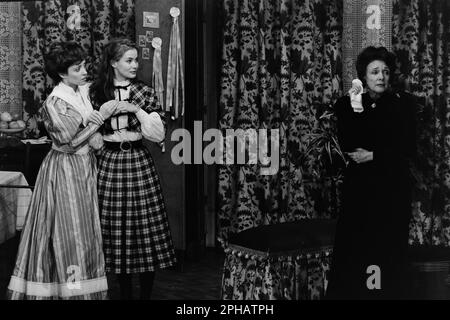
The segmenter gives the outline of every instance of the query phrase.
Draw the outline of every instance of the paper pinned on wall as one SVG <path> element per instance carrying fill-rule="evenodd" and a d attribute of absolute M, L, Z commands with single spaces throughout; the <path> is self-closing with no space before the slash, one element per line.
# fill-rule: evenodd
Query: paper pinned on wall
<path fill-rule="evenodd" d="M 144 10 L 143 15 L 143 27 L 152 28 L 159 28 L 159 13 L 157 12 L 145 12 Z"/>

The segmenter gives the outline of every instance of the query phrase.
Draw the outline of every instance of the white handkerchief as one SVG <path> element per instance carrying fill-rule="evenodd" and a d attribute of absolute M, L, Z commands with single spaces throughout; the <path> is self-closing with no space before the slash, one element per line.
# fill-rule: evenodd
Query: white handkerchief
<path fill-rule="evenodd" d="M 352 82 L 352 87 L 349 91 L 349 93 L 351 101 L 351 105 L 354 111 L 359 113 L 363 111 L 362 101 L 362 97 L 363 89 L 362 82 L 358 79 L 354 79 Z"/>

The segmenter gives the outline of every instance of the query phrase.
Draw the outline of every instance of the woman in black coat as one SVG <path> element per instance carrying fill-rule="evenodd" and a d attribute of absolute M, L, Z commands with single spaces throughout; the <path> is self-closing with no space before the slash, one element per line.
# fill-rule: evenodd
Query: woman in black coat
<path fill-rule="evenodd" d="M 405 299 L 406 289 L 405 276 L 407 271 L 405 259 L 408 244 L 409 226 L 411 215 L 411 181 L 409 168 L 410 160 L 415 151 L 414 98 L 404 92 L 397 92 L 391 89 L 395 65 L 395 56 L 383 48 L 368 47 L 361 52 L 357 59 L 357 74 L 365 89 L 363 94 L 361 88 L 354 84 L 348 95 L 341 98 L 334 104 L 338 120 L 338 138 L 342 148 L 350 160 L 345 172 L 343 196 L 343 209 L 337 225 L 333 258 L 327 291 L 327 299 Z"/>

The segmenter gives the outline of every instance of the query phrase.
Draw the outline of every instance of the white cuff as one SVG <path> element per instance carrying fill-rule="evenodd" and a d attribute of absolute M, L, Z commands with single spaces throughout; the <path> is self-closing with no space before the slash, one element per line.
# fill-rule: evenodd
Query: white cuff
<path fill-rule="evenodd" d="M 137 117 L 141 124 L 141 128 L 143 136 L 147 139 L 154 142 L 160 142 L 164 140 L 165 134 L 164 130 L 164 126 L 161 119 L 159 114 L 156 112 L 152 112 L 149 114 L 144 111 L 145 110 L 140 109 L 136 114 Z"/>

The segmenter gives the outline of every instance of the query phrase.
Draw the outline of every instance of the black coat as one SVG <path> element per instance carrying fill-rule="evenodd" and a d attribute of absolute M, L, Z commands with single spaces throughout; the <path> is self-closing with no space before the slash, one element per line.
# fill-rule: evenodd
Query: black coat
<path fill-rule="evenodd" d="M 351 161 L 345 171 L 343 191 L 343 210 L 338 220 L 333 257 L 327 292 L 327 297 L 331 299 L 387 299 L 402 298 L 404 286 L 405 264 L 405 257 L 408 244 L 409 226 L 411 215 L 411 191 L 410 162 L 415 153 L 415 102 L 411 95 L 404 93 L 386 93 L 375 102 L 368 94 L 363 94 L 363 113 L 357 113 L 352 110 L 349 96 L 343 97 L 336 102 L 335 109 L 338 120 L 338 138 L 344 152 L 350 152 L 359 147 L 373 152 L 373 161 L 361 164 Z M 379 266 L 381 273 L 381 290 L 368 290 L 366 283 L 369 276 L 366 269 L 371 265 Z"/>

